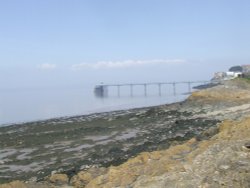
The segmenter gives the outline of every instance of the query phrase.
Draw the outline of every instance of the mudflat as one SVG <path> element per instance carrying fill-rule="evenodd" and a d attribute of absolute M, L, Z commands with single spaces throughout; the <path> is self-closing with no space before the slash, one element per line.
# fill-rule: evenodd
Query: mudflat
<path fill-rule="evenodd" d="M 7 182 L 16 179 L 27 180 L 31 179 L 40 180 L 54 172 L 66 173 L 67 175 L 72 176 L 82 169 L 87 169 L 93 166 L 104 167 L 115 166 L 120 164 L 144 151 L 152 151 L 166 149 L 171 145 L 183 142 L 195 136 L 199 135 L 205 130 L 210 127 L 216 126 L 219 120 L 212 120 L 205 117 L 199 118 L 193 118 L 194 113 L 190 111 L 180 111 L 183 103 L 176 103 L 176 104 L 114 112 L 95 114 L 86 116 L 70 117 L 14 125 L 0 128 L 0 141 L 1 145 L 0 154 L 0 182 Z"/>

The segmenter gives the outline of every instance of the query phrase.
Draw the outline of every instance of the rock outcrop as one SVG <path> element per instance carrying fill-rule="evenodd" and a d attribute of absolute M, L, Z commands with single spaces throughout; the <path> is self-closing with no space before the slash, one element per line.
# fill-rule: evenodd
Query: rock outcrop
<path fill-rule="evenodd" d="M 142 153 L 138 156 L 129 160 L 123 164 L 119 166 L 106 169 L 91 169 L 88 171 L 79 172 L 76 176 L 71 179 L 71 183 L 69 186 L 66 181 L 67 177 L 64 175 L 51 175 L 50 182 L 54 186 L 67 186 L 92 188 L 105 187 L 147 187 L 151 188 L 170 187 L 202 187 L 206 188 L 223 187 L 238 187 L 245 188 L 250 187 L 250 151 L 249 147 L 250 137 L 250 117 L 240 121 L 226 121 L 221 124 L 219 128 L 219 133 L 208 140 L 199 141 L 192 139 L 181 145 L 172 146 L 168 150 Z M 16 181 L 9 184 L 0 186 L 2 188 L 10 188 L 14 187 L 23 188 L 28 188 L 34 186 L 34 184 Z M 43 187 L 50 187 L 44 184 Z"/>
<path fill-rule="evenodd" d="M 49 177 L 49 182 L 55 185 L 61 186 L 67 184 L 68 184 L 69 180 L 68 176 L 65 174 L 54 174 Z"/>
<path fill-rule="evenodd" d="M 6 184 L 0 185 L 1 188 L 27 188 L 27 186 L 24 182 L 18 181 L 13 181 L 13 182 Z"/>
<path fill-rule="evenodd" d="M 94 179 L 86 186 L 87 188 L 106 187 L 147 187 L 151 188 L 170 187 L 226 187 L 250 187 L 250 149 L 246 147 L 250 138 L 250 117 L 249 117 L 239 122 L 226 121 L 221 124 L 219 129 L 219 133 L 210 139 L 198 142 L 194 139 L 192 139 L 185 144 L 174 146 L 165 151 L 160 151 L 148 153 L 143 153 L 123 164 L 117 167 L 112 167 L 104 174 Z"/>
<path fill-rule="evenodd" d="M 217 103 L 221 104 L 224 103 L 228 105 L 236 105 L 244 103 L 249 103 L 250 101 L 250 82 L 240 79 L 236 79 L 229 81 L 225 81 L 215 87 L 202 90 L 192 93 L 188 100 L 197 103 L 199 102 L 203 104 L 209 104 L 213 105 Z"/>

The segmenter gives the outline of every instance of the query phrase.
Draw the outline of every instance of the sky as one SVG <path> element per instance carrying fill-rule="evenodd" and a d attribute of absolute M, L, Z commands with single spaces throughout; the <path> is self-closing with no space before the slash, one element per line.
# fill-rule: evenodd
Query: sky
<path fill-rule="evenodd" d="M 78 86 L 103 82 L 110 83 L 196 80 L 210 80 L 215 71 L 225 71 L 233 65 L 249 64 L 250 60 L 250 0 L 104 0 L 0 0 L 0 90 L 22 88 L 32 88 L 61 87 Z"/>

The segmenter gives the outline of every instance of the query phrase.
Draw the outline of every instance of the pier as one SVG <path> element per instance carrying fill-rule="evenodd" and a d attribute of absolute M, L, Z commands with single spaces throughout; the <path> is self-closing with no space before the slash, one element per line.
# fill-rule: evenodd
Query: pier
<path fill-rule="evenodd" d="M 94 90 L 95 94 L 100 97 L 108 96 L 108 89 L 112 87 L 115 87 L 117 91 L 117 96 L 120 97 L 121 93 L 121 87 L 128 87 L 130 91 L 130 95 L 131 97 L 134 96 L 134 88 L 138 86 L 140 86 L 144 89 L 141 91 L 145 94 L 143 95 L 146 96 L 148 95 L 148 87 L 151 86 L 157 86 L 158 88 L 158 95 L 161 96 L 162 94 L 162 86 L 167 85 L 173 86 L 172 87 L 172 93 L 173 95 L 177 95 L 177 89 L 178 85 L 183 84 L 185 84 L 187 89 L 186 88 L 186 93 L 191 93 L 192 91 L 192 86 L 195 85 L 199 84 L 202 85 L 206 85 L 211 84 L 211 81 L 184 81 L 182 82 L 161 82 L 143 83 L 137 83 L 119 84 L 101 84 L 96 86 Z"/>

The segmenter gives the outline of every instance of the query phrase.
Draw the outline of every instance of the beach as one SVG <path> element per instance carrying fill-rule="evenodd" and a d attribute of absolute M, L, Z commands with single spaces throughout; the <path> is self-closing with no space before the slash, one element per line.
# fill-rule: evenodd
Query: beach
<path fill-rule="evenodd" d="M 226 120 L 231 121 L 239 121 L 245 118 L 250 111 L 248 83 L 241 80 L 235 81 L 229 81 L 215 87 L 195 92 L 186 100 L 181 102 L 166 105 L 94 114 L 90 115 L 53 119 L 3 127 L 0 128 L 1 134 L 0 140 L 2 145 L 0 159 L 1 164 L 0 169 L 1 174 L 0 178 L 2 183 L 18 180 L 26 181 L 32 184 L 32 182 L 52 182 L 59 186 L 64 182 L 57 178 L 61 174 L 66 177 L 68 186 L 84 187 L 93 184 L 98 187 L 95 183 L 95 177 L 101 176 L 105 179 L 103 174 L 107 173 L 114 168 L 120 169 L 130 161 L 137 160 L 137 158 L 148 153 L 163 152 L 189 142 L 195 138 L 195 144 L 190 148 L 198 146 L 197 144 L 204 142 L 211 139 L 219 133 L 221 124 Z M 92 172 L 92 178 L 79 184 L 79 174 Z M 185 156 L 189 153 L 182 149 L 177 151 L 184 152 L 184 153 L 172 156 L 174 161 L 182 161 Z M 127 182 L 128 184 L 135 183 L 134 179 Z M 160 174 L 164 173 L 164 169 L 159 169 Z M 116 187 L 116 183 L 111 185 L 107 187 Z M 136 177 L 143 175 L 143 170 Z M 235 92 L 229 92 L 233 87 Z M 157 169 L 153 169 L 157 175 Z M 141 162 L 146 165 L 147 161 Z M 114 182 L 111 178 L 109 181 Z"/>

